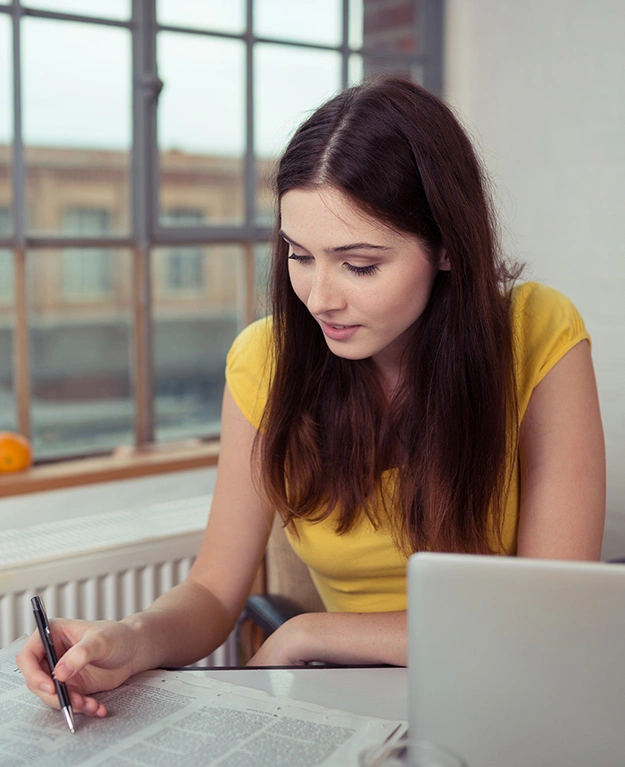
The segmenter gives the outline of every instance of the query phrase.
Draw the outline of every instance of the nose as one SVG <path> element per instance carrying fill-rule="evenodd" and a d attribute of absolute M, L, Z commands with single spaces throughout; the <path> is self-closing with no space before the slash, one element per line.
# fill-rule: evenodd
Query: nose
<path fill-rule="evenodd" d="M 332 267 L 316 265 L 314 271 L 306 304 L 310 312 L 315 315 L 321 315 L 344 308 L 345 304 L 345 298 L 340 286 L 340 279 L 332 273 Z"/>

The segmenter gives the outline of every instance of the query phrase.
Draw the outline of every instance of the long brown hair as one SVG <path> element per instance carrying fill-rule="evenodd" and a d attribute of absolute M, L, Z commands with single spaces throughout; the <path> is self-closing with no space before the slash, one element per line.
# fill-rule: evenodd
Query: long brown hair
<path fill-rule="evenodd" d="M 318 109 L 295 133 L 280 161 L 276 184 L 278 202 L 289 189 L 328 186 L 347 194 L 362 210 L 400 232 L 416 235 L 433 258 L 445 248 L 452 269 L 438 272 L 429 301 L 402 362 L 403 375 L 397 392 L 387 403 L 370 360 L 350 361 L 331 354 L 316 321 L 293 292 L 288 275 L 286 243 L 276 234 L 272 270 L 274 354 L 272 382 L 257 444 L 264 492 L 288 524 L 295 516 L 317 521 L 335 513 L 337 533 L 349 531 L 363 512 L 377 525 L 381 521 L 374 501 L 383 471 L 393 467 L 398 475 L 383 505 L 398 544 L 407 551 L 423 549 L 477 552 L 491 552 L 491 540 L 500 540 L 507 486 L 507 457 L 515 450 L 517 430 L 508 286 L 514 277 L 501 258 L 485 179 L 471 143 L 449 108 L 421 87 L 398 78 L 386 78 L 348 89 Z"/>

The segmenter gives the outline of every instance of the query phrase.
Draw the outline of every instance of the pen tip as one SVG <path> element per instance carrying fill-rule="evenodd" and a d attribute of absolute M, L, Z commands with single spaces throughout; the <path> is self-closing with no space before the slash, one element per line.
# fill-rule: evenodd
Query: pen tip
<path fill-rule="evenodd" d="M 64 708 L 63 711 L 69 728 L 71 733 L 75 735 L 75 725 L 74 721 L 73 712 L 68 708 Z"/>

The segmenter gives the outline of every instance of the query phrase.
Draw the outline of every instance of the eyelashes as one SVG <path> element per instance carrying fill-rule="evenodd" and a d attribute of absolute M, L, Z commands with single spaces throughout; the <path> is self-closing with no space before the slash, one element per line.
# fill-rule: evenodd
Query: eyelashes
<path fill-rule="evenodd" d="M 344 265 L 347 270 L 354 274 L 361 276 L 366 276 L 374 274 L 375 272 L 379 271 L 379 266 L 375 264 L 361 267 L 345 262 Z M 298 255 L 294 253 L 290 253 L 288 256 L 289 259 L 304 264 L 309 263 L 313 261 L 313 256 L 308 256 Z"/>
<path fill-rule="evenodd" d="M 345 267 L 351 272 L 358 275 L 371 275 L 380 270 L 376 264 L 363 267 L 354 266 L 348 263 L 345 263 Z"/>

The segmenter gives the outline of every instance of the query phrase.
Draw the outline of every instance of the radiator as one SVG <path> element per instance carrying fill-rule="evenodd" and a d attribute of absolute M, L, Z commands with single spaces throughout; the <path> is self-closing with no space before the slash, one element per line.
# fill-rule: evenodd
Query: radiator
<path fill-rule="evenodd" d="M 43 597 L 49 618 L 60 617 L 118 620 L 146 607 L 159 595 L 181 582 L 189 571 L 201 541 L 210 505 L 210 496 L 205 496 L 5 530 L 0 533 L 0 648 L 35 628 L 30 599 L 36 593 Z M 210 666 L 236 665 L 236 643 L 232 634 L 221 647 L 199 663 Z"/>

